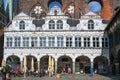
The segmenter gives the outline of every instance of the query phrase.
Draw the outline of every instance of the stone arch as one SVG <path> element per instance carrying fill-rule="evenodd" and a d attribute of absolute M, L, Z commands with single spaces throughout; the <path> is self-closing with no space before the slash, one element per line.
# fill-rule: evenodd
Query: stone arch
<path fill-rule="evenodd" d="M 58 60 L 57 67 L 62 67 L 63 73 L 72 73 L 72 65 L 73 67 L 72 62 L 72 58 L 71 57 L 66 55 L 63 55 L 59 57 Z"/>
<path fill-rule="evenodd" d="M 118 57 L 119 69 L 119 75 L 120 73 L 120 49 L 118 52 Z"/>
<path fill-rule="evenodd" d="M 90 63 L 90 58 L 86 56 L 82 55 L 83 56 L 78 56 L 75 60 L 75 70 L 76 72 L 85 73 L 89 73 Z"/>
<path fill-rule="evenodd" d="M 55 70 L 54 71 L 55 67 L 54 63 L 55 65 L 55 60 L 53 56 L 49 55 L 45 55 L 41 57 L 40 60 L 40 71 L 42 72 L 46 72 L 46 75 L 48 71 L 52 69 L 53 69 L 54 72 Z M 53 58 L 53 63 L 52 61 Z"/>
<path fill-rule="evenodd" d="M 11 55 L 7 57 L 6 60 L 6 66 L 8 66 L 12 69 L 15 70 L 17 68 L 15 67 L 20 67 L 20 58 L 18 56 L 14 55 Z"/>
<path fill-rule="evenodd" d="M 96 73 L 101 73 L 99 74 L 103 73 L 107 73 L 108 71 L 108 59 L 104 56 L 98 56 L 94 58 L 94 69 L 98 72 Z"/>

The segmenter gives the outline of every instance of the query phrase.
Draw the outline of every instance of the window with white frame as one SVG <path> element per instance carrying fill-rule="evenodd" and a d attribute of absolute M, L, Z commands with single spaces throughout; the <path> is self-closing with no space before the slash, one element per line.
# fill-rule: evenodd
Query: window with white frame
<path fill-rule="evenodd" d="M 23 37 L 23 47 L 29 47 L 29 37 Z"/>
<path fill-rule="evenodd" d="M 25 29 L 25 22 L 24 21 L 20 21 L 19 26 L 19 27 L 21 30 Z"/>
<path fill-rule="evenodd" d="M 89 37 L 85 37 L 84 40 L 84 47 L 90 47 L 90 38 Z"/>
<path fill-rule="evenodd" d="M 55 38 L 53 37 L 49 37 L 48 40 L 49 47 L 54 47 L 55 43 Z"/>
<path fill-rule="evenodd" d="M 7 37 L 6 41 L 7 39 L 7 44 L 6 42 L 7 46 L 8 47 L 12 47 L 13 44 L 12 43 L 13 40 L 12 37 Z"/>
<path fill-rule="evenodd" d="M 81 47 L 81 37 L 75 37 L 75 47 Z"/>
<path fill-rule="evenodd" d="M 31 47 L 37 47 L 37 37 L 31 37 Z"/>
<path fill-rule="evenodd" d="M 72 37 L 66 37 L 66 47 L 72 47 Z"/>
<path fill-rule="evenodd" d="M 57 29 L 63 29 L 63 21 L 59 20 L 57 22 Z"/>
<path fill-rule="evenodd" d="M 49 29 L 55 29 L 55 22 L 52 20 L 50 20 L 49 23 Z"/>
<path fill-rule="evenodd" d="M 102 47 L 104 48 L 108 48 L 108 38 L 104 37 L 103 39 L 102 37 Z"/>
<path fill-rule="evenodd" d="M 21 43 L 21 38 L 19 37 L 15 37 L 15 47 L 20 47 Z"/>
<path fill-rule="evenodd" d="M 63 37 L 57 37 L 57 47 L 63 47 L 63 46 L 64 40 L 63 42 Z"/>
<path fill-rule="evenodd" d="M 94 21 L 93 20 L 89 20 L 88 23 L 88 29 L 94 29 Z"/>
<path fill-rule="evenodd" d="M 46 37 L 41 37 L 40 40 L 40 46 L 42 47 L 46 47 Z"/>
<path fill-rule="evenodd" d="M 93 47 L 99 47 L 99 38 L 97 37 L 93 37 Z"/>

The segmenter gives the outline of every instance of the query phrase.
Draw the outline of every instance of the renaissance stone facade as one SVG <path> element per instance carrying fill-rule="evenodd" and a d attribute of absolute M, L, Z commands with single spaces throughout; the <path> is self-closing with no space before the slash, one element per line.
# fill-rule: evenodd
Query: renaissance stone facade
<path fill-rule="evenodd" d="M 77 19 L 70 18 L 64 11 L 63 13 L 63 9 L 60 4 L 60 3 L 55 1 L 55 2 L 50 3 L 48 7 L 49 11 L 47 14 L 42 14 L 44 15 L 40 16 L 42 11 L 43 11 L 42 7 L 40 4 L 42 3 L 36 3 L 30 12 L 34 12 L 34 14 L 32 15 L 28 15 L 23 12 L 19 13 L 18 15 L 14 17 L 12 21 L 4 30 L 4 58 L 6 62 L 6 65 L 10 65 L 14 68 L 18 65 L 22 71 L 25 66 L 26 65 L 27 69 L 27 70 L 31 70 L 34 67 L 34 71 L 42 71 L 40 70 L 50 71 L 52 68 L 52 71 L 56 73 L 57 68 L 60 67 L 71 68 L 73 73 L 79 72 L 80 73 L 89 73 L 89 69 L 90 67 L 95 69 L 97 73 L 108 73 L 109 65 L 110 61 L 109 56 L 109 41 L 108 36 L 105 32 L 104 34 L 104 28 L 105 30 L 107 24 L 106 21 L 101 18 L 101 15 L 90 11 L 87 12 L 83 15 L 81 15 L 81 18 Z M 26 59 L 24 57 L 28 58 L 26 64 L 24 63 L 22 62 Z M 34 59 L 34 66 L 31 66 L 32 65 L 31 61 Z M 49 62 L 50 60 L 54 63 L 53 64 Z M 65 73 L 68 73 L 67 69 Z"/>

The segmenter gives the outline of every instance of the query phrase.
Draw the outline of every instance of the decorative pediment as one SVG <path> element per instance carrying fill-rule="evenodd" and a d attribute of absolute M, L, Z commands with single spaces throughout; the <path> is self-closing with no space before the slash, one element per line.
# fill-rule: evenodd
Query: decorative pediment
<path fill-rule="evenodd" d="M 96 13 L 89 11 L 91 12 L 89 12 L 84 15 L 96 15 L 98 14 L 94 14 Z"/>
<path fill-rule="evenodd" d="M 91 12 L 86 13 L 86 14 L 81 16 L 81 19 L 100 19 L 102 17 L 100 15 L 96 14 L 95 13 L 90 11 Z"/>
<path fill-rule="evenodd" d="M 12 19 L 14 20 L 19 19 L 30 19 L 30 16 L 27 15 L 23 12 L 20 13 L 16 16 Z"/>

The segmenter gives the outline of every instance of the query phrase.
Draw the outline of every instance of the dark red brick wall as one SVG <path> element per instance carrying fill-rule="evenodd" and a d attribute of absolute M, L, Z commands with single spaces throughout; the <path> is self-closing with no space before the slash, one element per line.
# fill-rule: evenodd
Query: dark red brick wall
<path fill-rule="evenodd" d="M 63 7 L 62 5 L 62 10 L 63 12 L 67 12 L 67 9 L 69 5 L 74 5 L 75 7 L 75 13 L 70 15 L 73 17 L 71 18 L 80 18 L 80 12 L 81 10 L 83 14 L 84 14 L 89 11 L 88 5 L 87 5 L 89 0 L 60 0 L 64 2 L 62 2 Z M 49 12 L 48 7 L 48 2 L 50 2 L 50 0 L 21 0 L 20 3 L 20 10 L 26 13 L 27 14 L 28 14 L 30 10 L 37 2 L 41 3 L 44 8 L 44 12 L 47 12 L 45 13 Z M 102 2 L 99 0 L 95 0 L 101 2 L 103 6 L 103 8 L 101 12 L 101 15 L 103 19 L 107 19 L 107 20 L 111 18 L 113 14 L 113 8 L 115 8 L 116 4 L 115 6 L 115 2 L 117 5 L 118 0 L 102 0 L 104 2 Z"/>

